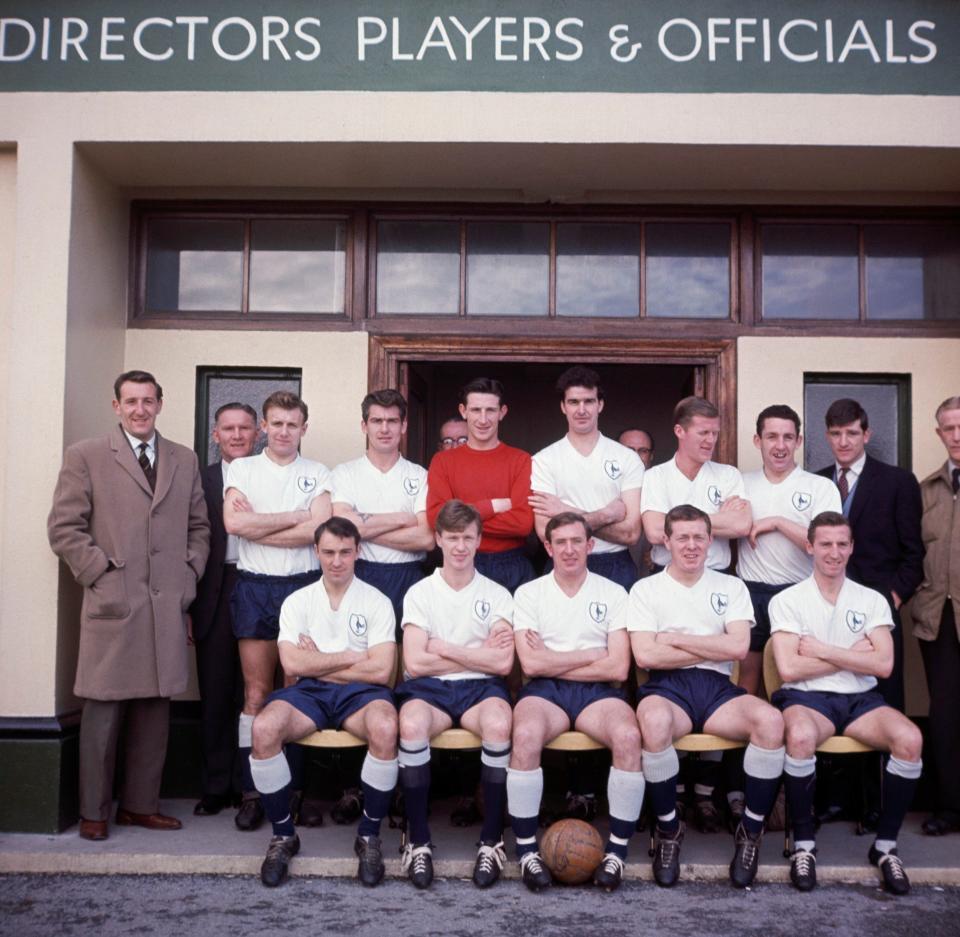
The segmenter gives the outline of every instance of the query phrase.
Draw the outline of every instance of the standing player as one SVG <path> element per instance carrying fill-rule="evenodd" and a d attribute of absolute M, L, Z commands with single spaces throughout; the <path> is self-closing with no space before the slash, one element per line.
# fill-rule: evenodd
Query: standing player
<path fill-rule="evenodd" d="M 315 549 L 322 572 L 322 579 L 289 595 L 281 609 L 278 651 L 285 672 L 297 682 L 273 693 L 254 722 L 250 769 L 274 832 L 261 871 L 262 884 L 273 887 L 285 881 L 290 861 L 300 847 L 290 810 L 291 772 L 281 747 L 317 729 L 341 728 L 367 741 L 368 749 L 361 774 L 365 807 L 355 843 L 360 881 L 369 887 L 380 883 L 384 873 L 380 827 L 396 785 L 398 766 L 396 755 L 397 719 L 390 687 L 396 664 L 395 623 L 388 598 L 353 575 L 360 537 L 355 525 L 343 518 L 331 518 L 316 528 Z"/>
<path fill-rule="evenodd" d="M 686 397 L 677 404 L 674 411 L 674 433 L 677 439 L 677 450 L 674 458 L 651 469 L 646 473 L 641 498 L 641 508 L 645 535 L 652 545 L 651 555 L 655 573 L 670 561 L 670 553 L 664 542 L 664 517 L 671 508 L 684 504 L 694 505 L 710 517 L 712 536 L 705 566 L 711 570 L 726 571 L 731 563 L 730 538 L 747 537 L 752 527 L 751 507 L 745 496 L 742 476 L 735 467 L 712 461 L 720 429 L 719 411 L 714 405 L 699 397 Z M 723 825 L 713 799 L 722 753 L 709 751 L 700 756 L 694 792 L 695 823 L 701 832 L 717 832 Z"/>
<path fill-rule="evenodd" d="M 534 578 L 533 567 L 524 551 L 525 541 L 533 526 L 533 514 L 529 505 L 531 462 L 529 454 L 499 441 L 499 425 L 507 414 L 502 383 L 494 379 L 476 378 L 461 390 L 460 412 L 467 424 L 468 444 L 438 452 L 431 461 L 428 476 L 427 514 L 430 525 L 435 528 L 437 516 L 448 500 L 455 499 L 470 504 L 479 512 L 483 524 L 481 539 L 475 562 L 478 571 L 513 592 L 519 585 Z"/>
<path fill-rule="evenodd" d="M 808 577 L 812 571 L 812 563 L 806 549 L 808 525 L 822 511 L 840 511 L 840 500 L 836 487 L 827 479 L 804 470 L 796 464 L 796 451 L 802 442 L 799 415 L 787 405 L 771 405 L 758 415 L 753 443 L 761 453 L 762 468 L 744 475 L 745 495 L 752 508 L 753 525 L 748 536 L 739 540 L 737 573 L 744 581 L 750 594 L 756 623 L 751 633 L 750 651 L 741 665 L 739 682 L 749 693 L 758 694 L 761 676 L 763 649 L 771 633 L 767 608 L 771 598 L 783 589 Z"/>
<path fill-rule="evenodd" d="M 282 390 L 270 395 L 263 404 L 261 429 L 266 433 L 266 448 L 258 455 L 236 459 L 228 466 L 224 498 L 224 524 L 228 533 L 239 536 L 238 581 L 230 603 L 244 678 L 244 702 L 238 725 L 238 745 L 243 765 L 249 761 L 253 720 L 273 688 L 278 655 L 279 611 L 286 596 L 319 578 L 317 555 L 313 547 L 315 528 L 331 516 L 330 473 L 324 465 L 300 456 L 299 445 L 307 430 L 308 407 L 298 396 Z M 236 826 L 245 831 L 256 829 L 262 821 L 263 809 L 257 797 L 246 797 L 236 817 Z M 243 771 L 245 792 L 255 789 L 247 770 Z"/>
<path fill-rule="evenodd" d="M 385 389 L 367 395 L 361 403 L 362 418 L 361 427 L 367 442 L 365 454 L 357 459 L 338 465 L 332 475 L 333 514 L 349 518 L 357 527 L 362 539 L 355 571 L 358 577 L 374 586 L 390 598 L 398 624 L 401 620 L 404 596 L 409 588 L 422 578 L 422 562 L 435 541 L 426 519 L 427 473 L 424 468 L 405 459 L 400 452 L 400 445 L 407 428 L 407 402 L 397 390 Z"/>
<path fill-rule="evenodd" d="M 734 886 L 746 889 L 756 876 L 764 818 L 774 803 L 784 762 L 783 719 L 775 708 L 731 683 L 732 661 L 743 659 L 748 650 L 753 616 L 748 593 L 741 580 L 706 567 L 712 539 L 710 518 L 699 508 L 685 504 L 669 510 L 664 521 L 665 545 L 671 559 L 665 571 L 639 581 L 631 591 L 628 627 L 638 665 L 651 671 L 649 681 L 637 689 L 641 699 L 637 712 L 644 747 L 643 767 L 657 824 L 653 873 L 658 885 L 673 886 L 679 878 L 679 853 L 684 831 L 676 810 L 676 786 L 679 764 L 672 741 L 693 731 L 715 734 L 725 738 L 748 741 L 744 757 L 746 803 L 742 821 L 735 832 L 736 848 L 729 875 Z"/>
<path fill-rule="evenodd" d="M 485 803 L 485 817 L 472 881 L 479 887 L 488 887 L 498 880 L 505 858 L 502 839 L 503 815 L 506 799 L 506 769 L 510 752 L 511 708 L 504 677 L 513 665 L 512 600 L 507 590 L 475 571 L 474 560 L 481 535 L 481 519 L 475 508 L 458 501 L 450 501 L 438 512 L 435 537 L 443 555 L 443 566 L 408 591 L 403 608 L 403 659 L 407 679 L 395 689 L 400 709 L 400 776 L 408 822 L 408 839 L 401 862 L 416 888 L 429 887 L 433 872 L 428 816 L 430 739 L 457 724 L 482 738 L 481 781 Z"/>
<path fill-rule="evenodd" d="M 604 858 L 593 877 L 596 884 L 611 892 L 620 885 L 626 860 L 628 844 L 640 813 L 644 790 L 640 759 L 640 734 L 631 711 L 616 683 L 625 680 L 630 664 L 629 641 L 626 630 L 627 595 L 621 586 L 588 570 L 587 560 L 594 543 L 589 528 L 581 515 L 567 512 L 554 516 L 545 527 L 545 546 L 554 563 L 553 571 L 517 589 L 514 624 L 517 653 L 524 673 L 531 679 L 522 690 L 514 714 L 513 750 L 507 780 L 508 804 L 523 881 L 531 891 L 539 891 L 551 885 L 551 877 L 537 849 L 536 833 L 543 790 L 542 748 L 571 726 L 612 749 L 612 763 L 608 780 L 610 831 Z"/>
<path fill-rule="evenodd" d="M 594 546 L 588 557 L 588 568 L 628 589 L 636 581 L 637 571 L 627 548 L 638 540 L 641 532 L 640 495 L 644 469 L 639 457 L 630 449 L 602 435 L 598 427 L 598 420 L 604 406 L 603 391 L 598 374 L 590 368 L 575 366 L 564 372 L 557 381 L 556 388 L 561 397 L 560 409 L 567 419 L 568 430 L 565 436 L 533 456 L 530 503 L 538 536 L 543 540 L 548 520 L 561 513 L 573 512 L 581 514 L 594 534 Z"/>
<path fill-rule="evenodd" d="M 815 565 L 812 576 L 780 593 L 769 603 L 776 664 L 785 684 L 772 698 L 783 711 L 786 733 L 785 784 L 796 846 L 791 861 L 791 881 L 801 892 L 816 886 L 814 805 L 816 749 L 827 737 L 839 733 L 891 754 L 884 775 L 883 806 L 868 859 L 881 870 L 886 890 L 898 895 L 909 892 L 909 881 L 896 851 L 897 834 L 911 802 L 921 771 L 922 734 L 905 715 L 886 704 L 877 689 L 877 678 L 888 675 L 893 667 L 892 615 L 884 596 L 845 577 L 854 546 L 849 521 L 837 512 L 824 512 L 815 517 L 809 528 L 808 549 Z"/>

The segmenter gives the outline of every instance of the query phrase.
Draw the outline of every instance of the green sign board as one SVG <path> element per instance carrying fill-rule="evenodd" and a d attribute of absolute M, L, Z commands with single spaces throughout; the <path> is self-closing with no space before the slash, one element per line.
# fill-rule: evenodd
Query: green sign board
<path fill-rule="evenodd" d="M 960 1 L 952 0 L 542 0 L 206 0 L 4 0 L 0 5 L 0 91 L 470 91 L 515 92 L 960 94 Z"/>

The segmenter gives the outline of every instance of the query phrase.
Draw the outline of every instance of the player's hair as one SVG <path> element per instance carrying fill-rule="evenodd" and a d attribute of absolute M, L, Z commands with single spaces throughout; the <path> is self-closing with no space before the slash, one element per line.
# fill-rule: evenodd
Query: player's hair
<path fill-rule="evenodd" d="M 114 399 L 119 402 L 122 385 L 126 382 L 141 383 L 152 383 L 155 389 L 155 394 L 157 401 L 162 400 L 163 395 L 161 387 L 154 376 L 149 372 L 142 370 L 131 370 L 122 373 L 117 377 L 113 385 L 114 395 Z"/>
<path fill-rule="evenodd" d="M 570 511 L 566 511 L 553 516 L 547 524 L 545 530 L 545 540 L 552 541 L 552 533 L 559 527 L 578 523 L 583 525 L 587 539 L 593 536 L 592 530 L 583 516 L 576 512 Z"/>
<path fill-rule="evenodd" d="M 815 535 L 817 529 L 823 527 L 846 527 L 850 531 L 852 537 L 852 528 L 848 519 L 841 513 L 833 511 L 823 511 L 814 517 L 809 524 L 807 532 L 808 543 L 813 544 Z"/>
<path fill-rule="evenodd" d="M 688 396 L 679 401 L 674 408 L 673 419 L 674 424 L 687 428 L 696 416 L 708 418 L 719 418 L 719 412 L 716 406 L 703 398 L 695 396 Z"/>
<path fill-rule="evenodd" d="M 265 400 L 262 407 L 263 420 L 267 420 L 268 410 L 272 408 L 284 410 L 292 410 L 297 409 L 301 412 L 304 425 L 308 420 L 308 409 L 306 403 L 297 395 L 291 392 L 283 390 L 278 390 L 269 395 Z"/>
<path fill-rule="evenodd" d="M 594 369 L 581 365 L 575 365 L 563 372 L 557 380 L 555 387 L 563 401 L 568 389 L 572 387 L 581 387 L 596 391 L 597 399 L 601 401 L 605 398 L 599 375 Z"/>
<path fill-rule="evenodd" d="M 682 504 L 674 507 L 666 513 L 664 521 L 664 531 L 667 537 L 672 536 L 673 526 L 676 522 L 689 521 L 704 521 L 708 535 L 712 534 L 712 525 L 709 517 L 704 511 L 690 504 Z"/>
<path fill-rule="evenodd" d="M 496 396 L 501 407 L 505 402 L 504 388 L 501 382 L 492 378 L 480 377 L 472 380 L 463 386 L 460 391 L 460 403 L 466 406 L 469 394 L 473 393 L 490 394 Z"/>
<path fill-rule="evenodd" d="M 323 533 L 327 532 L 341 539 L 353 539 L 358 548 L 361 540 L 361 534 L 353 522 L 346 518 L 334 515 L 322 523 L 316 528 L 314 536 L 314 544 L 317 545 Z"/>
<path fill-rule="evenodd" d="M 256 410 L 249 404 L 238 402 L 230 402 L 218 407 L 214 415 L 214 422 L 216 423 L 221 415 L 226 412 L 232 410 L 240 410 L 250 415 L 256 424 L 258 419 Z"/>
<path fill-rule="evenodd" d="M 859 422 L 862 431 L 866 431 L 869 427 L 868 415 L 859 402 L 850 398 L 842 398 L 835 401 L 830 405 L 825 414 L 825 424 L 827 428 L 846 426 L 854 422 Z"/>
<path fill-rule="evenodd" d="M 482 520 L 478 511 L 472 506 L 456 499 L 451 499 L 446 502 L 438 514 L 435 524 L 435 530 L 440 533 L 445 532 L 462 532 L 472 524 L 476 525 L 479 534 L 482 530 Z"/>
<path fill-rule="evenodd" d="M 394 407 L 398 408 L 401 422 L 405 421 L 407 416 L 407 402 L 403 395 L 395 389 L 388 388 L 368 393 L 363 399 L 361 406 L 362 418 L 364 422 L 368 422 L 371 406 L 376 405 L 386 409 Z"/>
<path fill-rule="evenodd" d="M 960 396 L 952 396 L 944 400 L 938 407 L 935 413 L 935 418 L 939 424 L 941 414 L 950 410 L 960 409 Z"/>
<path fill-rule="evenodd" d="M 764 424 L 767 419 L 779 419 L 793 421 L 797 435 L 799 436 L 801 428 L 801 420 L 797 412 L 787 405 L 781 404 L 775 404 L 767 407 L 761 411 L 757 418 L 756 425 L 756 436 L 762 436 Z"/>

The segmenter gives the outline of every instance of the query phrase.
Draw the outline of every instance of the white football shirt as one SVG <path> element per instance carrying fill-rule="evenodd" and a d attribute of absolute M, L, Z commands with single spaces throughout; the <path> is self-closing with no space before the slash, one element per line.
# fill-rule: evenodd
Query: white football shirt
<path fill-rule="evenodd" d="M 389 599 L 372 586 L 354 577 L 342 598 L 338 609 L 332 610 L 327 592 L 322 579 L 292 593 L 281 605 L 278 642 L 297 644 L 301 634 L 309 635 L 320 651 L 327 653 L 338 653 L 349 650 L 361 652 L 382 643 L 393 643 L 395 626 L 393 609 Z"/>
<path fill-rule="evenodd" d="M 709 461 L 701 466 L 695 478 L 691 480 L 678 468 L 674 457 L 667 462 L 654 466 L 647 471 L 641 495 L 641 513 L 650 510 L 666 514 L 671 508 L 684 504 L 690 504 L 711 515 L 717 512 L 724 501 L 734 496 L 745 498 L 743 479 L 738 469 L 733 466 Z M 716 570 L 726 569 L 730 565 L 731 553 L 728 538 L 714 537 L 707 556 L 707 567 Z M 652 547 L 652 559 L 654 563 L 664 567 L 670 563 L 670 553 L 664 545 L 658 544 Z"/>
<path fill-rule="evenodd" d="M 627 627 L 630 632 L 670 632 L 680 634 L 711 636 L 724 634 L 728 622 L 747 621 L 753 626 L 755 617 L 747 588 L 739 578 L 706 568 L 699 580 L 693 586 L 686 586 L 675 579 L 666 570 L 638 581 L 631 589 Z M 733 662 L 706 661 L 687 666 L 713 670 L 729 677 L 733 668 Z"/>
<path fill-rule="evenodd" d="M 894 624 L 888 603 L 880 593 L 846 578 L 834 605 L 824 598 L 813 575 L 779 593 L 771 601 L 769 607 L 772 634 L 781 631 L 801 635 L 810 635 L 825 643 L 847 649 L 877 628 L 886 627 L 892 629 Z M 843 670 L 833 674 L 783 684 L 789 688 L 827 692 L 858 693 L 873 689 L 878 682 L 874 676 Z"/>
<path fill-rule="evenodd" d="M 358 513 L 381 513 L 406 512 L 417 514 L 426 511 L 427 485 L 427 470 L 401 456 L 388 472 L 382 472 L 365 456 L 336 466 L 332 474 L 332 502 L 349 504 Z M 421 562 L 427 554 L 423 551 L 403 551 L 363 540 L 360 546 L 360 558 L 381 563 Z"/>
<path fill-rule="evenodd" d="M 293 462 L 281 466 L 269 458 L 265 450 L 259 454 L 233 460 L 228 467 L 224 489 L 235 488 L 245 496 L 256 513 L 279 513 L 309 509 L 313 500 L 325 491 L 331 491 L 330 471 L 321 463 L 298 456 Z M 238 556 L 238 569 L 263 575 L 288 576 L 319 569 L 319 563 L 313 544 L 296 547 L 278 547 L 263 545 L 240 537 Z"/>
<path fill-rule="evenodd" d="M 750 502 L 755 522 L 769 516 L 781 516 L 806 528 L 814 517 L 824 511 L 841 511 L 839 492 L 835 484 L 827 478 L 810 473 L 797 466 L 791 474 L 778 483 L 772 483 L 761 469 L 743 475 L 746 497 Z M 744 580 L 772 585 L 792 584 L 811 576 L 813 569 L 812 557 L 779 532 L 772 532 L 759 536 L 755 550 L 746 538 L 739 539 L 737 573 Z"/>
<path fill-rule="evenodd" d="M 607 648 L 609 633 L 626 628 L 627 593 L 621 586 L 602 576 L 590 572 L 575 596 L 569 596 L 562 590 L 552 572 L 519 587 L 515 592 L 514 627 L 516 631 L 529 629 L 537 632 L 549 650 L 560 652 Z"/>
<path fill-rule="evenodd" d="M 585 512 L 596 510 L 607 505 L 624 491 L 642 488 L 644 474 L 643 464 L 634 451 L 601 434 L 591 453 L 586 456 L 581 455 L 566 436 L 532 456 L 531 490 L 552 494 Z M 594 553 L 616 552 L 625 549 L 623 545 L 595 538 Z"/>
<path fill-rule="evenodd" d="M 510 624 L 513 612 L 513 600 L 508 590 L 479 573 L 475 573 L 473 580 L 461 590 L 452 589 L 438 568 L 433 574 L 410 587 L 405 596 L 403 610 L 403 628 L 409 624 L 416 625 L 429 635 L 462 647 L 479 647 L 488 639 L 492 626 L 502 619 Z M 485 678 L 491 675 L 481 672 L 463 671 L 436 676 L 442 680 L 456 680 Z"/>

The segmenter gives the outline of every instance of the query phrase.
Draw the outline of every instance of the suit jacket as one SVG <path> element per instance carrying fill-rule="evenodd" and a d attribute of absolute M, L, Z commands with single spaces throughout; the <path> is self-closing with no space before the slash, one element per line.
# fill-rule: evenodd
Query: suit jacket
<path fill-rule="evenodd" d="M 210 551 L 205 570 L 197 586 L 197 596 L 190 609 L 193 625 L 193 633 L 196 640 L 203 640 L 212 628 L 223 581 L 223 568 L 227 545 L 227 535 L 223 519 L 223 485 L 222 462 L 218 461 L 201 470 L 201 479 L 210 527 Z"/>
<path fill-rule="evenodd" d="M 912 473 L 867 456 L 864 467 L 854 491 L 849 513 L 849 517 L 854 539 L 854 549 L 846 573 L 855 581 L 881 592 L 890 602 L 892 590 L 905 602 L 911 597 L 923 579 L 923 560 L 924 552 L 921 530 L 922 503 L 919 485 Z M 834 465 L 818 470 L 819 475 L 833 479 Z"/>
<path fill-rule="evenodd" d="M 130 445 L 119 424 L 110 435 L 77 442 L 66 451 L 48 520 L 48 535 L 52 550 L 66 562 L 78 583 L 84 587 L 75 693 L 82 698 L 105 700 L 168 697 L 187 689 L 188 661 L 184 614 L 195 596 L 196 584 L 203 571 L 209 548 L 209 529 L 196 456 L 191 450 L 156 435 L 156 489 L 153 493 Z"/>

